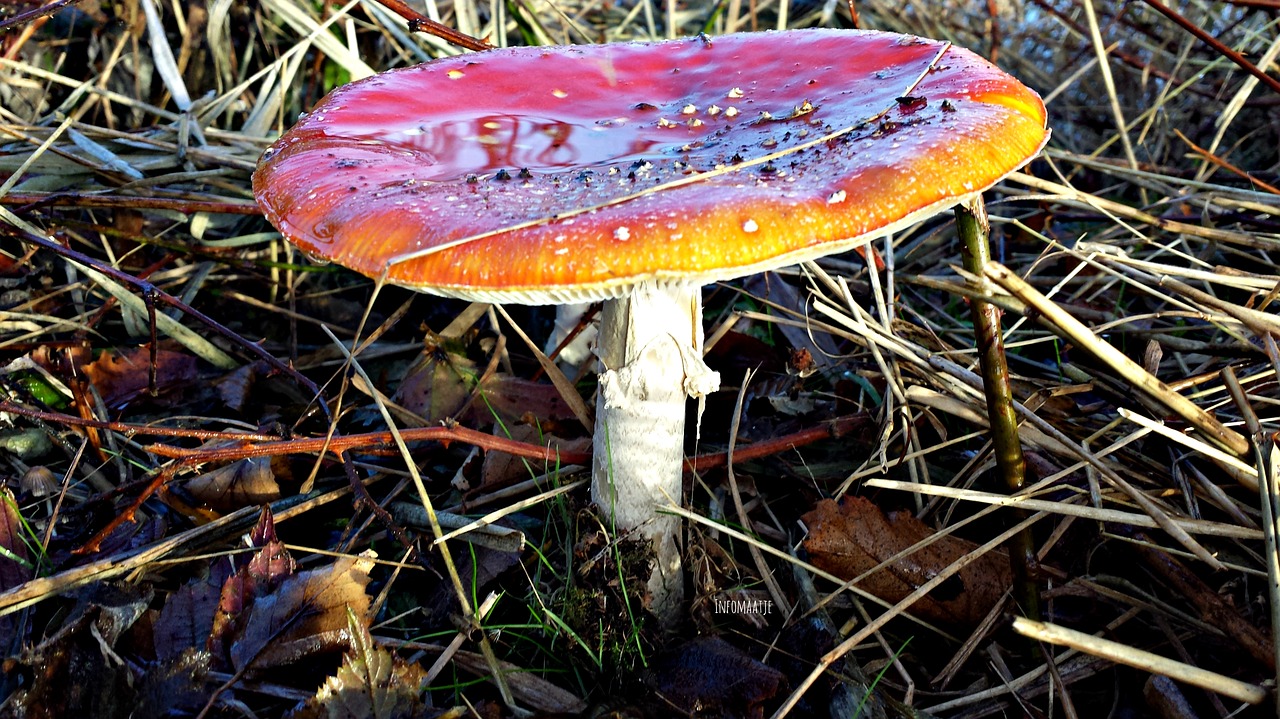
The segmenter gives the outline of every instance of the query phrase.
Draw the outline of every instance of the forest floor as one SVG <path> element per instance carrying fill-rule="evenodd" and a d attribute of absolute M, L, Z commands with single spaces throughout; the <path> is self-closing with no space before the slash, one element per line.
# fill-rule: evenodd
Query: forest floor
<path fill-rule="evenodd" d="M 986 193 L 993 257 L 1015 280 L 991 282 L 963 272 L 954 216 L 944 212 L 853 252 L 705 288 L 706 362 L 724 378 L 688 439 L 682 518 L 686 596 L 673 626 L 644 612 L 648 554 L 590 507 L 594 370 L 563 374 L 541 354 L 555 319 L 553 307 L 475 304 L 391 287 L 296 251 L 261 214 L 250 181 L 263 151 L 332 89 L 369 74 L 468 51 L 410 26 L 391 3 L 278 0 L 18 0 L 0 11 L 0 716 L 599 717 L 1227 716 L 1276 712 L 1276 454 L 1270 408 L 1278 404 L 1280 268 L 1280 5 L 1270 0 L 1104 3 L 1087 0 L 859 0 L 850 4 L 546 0 L 409 2 L 447 27 L 498 46 L 613 42 L 819 26 L 892 31 L 945 40 L 986 57 L 1044 97 L 1052 136 L 1042 155 Z M 968 305 L 981 300 L 1000 306 L 1028 478 L 1013 498 L 996 468 Z M 1024 531 L 1035 559 L 1013 563 L 1003 547 Z"/>

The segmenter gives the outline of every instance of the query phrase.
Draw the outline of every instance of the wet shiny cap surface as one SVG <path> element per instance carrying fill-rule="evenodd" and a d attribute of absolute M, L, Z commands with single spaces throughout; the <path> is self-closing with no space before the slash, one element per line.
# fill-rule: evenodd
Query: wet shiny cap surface
<path fill-rule="evenodd" d="M 470 299 L 538 304 L 619 296 L 640 280 L 710 283 L 849 249 L 978 194 L 1036 155 L 1048 138 L 1044 105 L 1034 92 L 969 51 L 915 37 L 866 31 L 798 30 L 645 43 L 503 49 L 445 59 L 381 74 L 337 89 L 265 153 L 254 176 L 254 193 L 270 221 L 305 252 L 394 283 Z"/>

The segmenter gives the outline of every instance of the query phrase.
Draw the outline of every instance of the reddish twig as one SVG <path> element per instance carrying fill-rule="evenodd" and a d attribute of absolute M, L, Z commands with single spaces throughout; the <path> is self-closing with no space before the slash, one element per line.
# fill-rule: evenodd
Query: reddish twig
<path fill-rule="evenodd" d="M 136 512 L 146 500 L 165 484 L 179 471 L 195 464 L 191 463 L 179 462 L 159 469 L 152 479 L 139 495 L 128 507 L 121 511 L 102 529 L 97 532 L 82 546 L 72 551 L 73 554 L 80 555 L 96 553 L 100 549 L 101 543 L 125 523 L 133 521 Z"/>
<path fill-rule="evenodd" d="M 312 453 L 325 450 L 335 453 L 390 445 L 394 441 L 390 431 L 337 436 L 331 439 L 315 438 L 258 442 L 246 440 L 227 447 L 192 449 L 156 444 L 145 447 L 146 451 L 160 456 L 198 463 L 235 460 L 253 457 Z M 399 430 L 405 441 L 438 441 L 444 443 L 456 441 L 525 458 L 565 464 L 587 464 L 592 460 L 589 452 L 566 451 L 517 441 L 455 425 Z M 735 464 L 771 455 L 826 439 L 842 437 L 869 425 L 870 421 L 865 415 L 854 415 L 835 419 L 819 426 L 737 448 L 734 454 Z M 702 471 L 726 465 L 728 453 L 716 452 L 686 459 L 686 470 Z M 246 437 L 233 435 L 232 440 Z"/>
<path fill-rule="evenodd" d="M 432 20 L 413 9 L 401 0 L 377 0 L 385 7 L 394 12 L 407 21 L 411 32 L 426 32 L 450 43 L 474 51 L 482 51 L 494 48 L 489 43 L 457 31 Z"/>
<path fill-rule="evenodd" d="M 1276 93 L 1280 93 L 1280 80 L 1271 77 L 1239 54 L 1181 15 L 1158 0 L 1144 0 L 1145 3 L 1171 20 L 1185 30 L 1220 53 L 1238 66 L 1264 83 Z"/>
<path fill-rule="evenodd" d="M 872 422 L 866 415 L 851 415 L 833 420 L 816 427 L 805 429 L 791 434 L 760 441 L 749 445 L 740 445 L 735 448 L 733 459 L 735 464 L 780 453 L 796 447 L 807 445 L 826 439 L 837 438 L 848 435 L 855 430 L 868 428 Z M 685 471 L 704 471 L 728 464 L 728 452 L 716 452 L 685 459 Z"/>
<path fill-rule="evenodd" d="M 347 451 L 390 445 L 395 441 L 391 432 L 373 432 L 369 433 L 265 442 L 244 442 L 228 447 L 200 449 L 192 449 L 160 445 L 148 445 L 145 450 L 160 456 L 196 462 L 224 461 L 266 456 L 313 453 L 325 450 L 337 454 Z M 399 433 L 405 441 L 438 441 L 446 444 L 457 441 L 530 459 L 573 464 L 589 464 L 591 455 L 586 452 L 558 451 L 553 448 L 521 442 L 459 426 L 439 426 L 433 427 L 400 429 Z"/>
<path fill-rule="evenodd" d="M 0 399 L 0 412 L 11 413 L 55 424 L 87 427 L 112 431 L 131 436 L 157 436 L 196 439 L 196 440 L 269 441 L 279 440 L 278 436 L 256 433 L 244 433 L 168 427 L 160 427 L 87 419 L 60 413 L 40 411 Z"/>
<path fill-rule="evenodd" d="M 412 543 L 399 525 L 371 498 L 356 475 L 348 451 L 394 444 L 394 438 L 390 431 L 303 439 L 259 442 L 244 441 L 225 447 L 198 449 L 179 448 L 166 445 L 148 445 L 144 450 L 163 457 L 178 458 L 177 462 L 160 469 L 134 500 L 75 553 L 83 554 L 96 552 L 104 540 L 133 517 L 144 502 L 181 471 L 207 462 L 239 460 L 254 457 L 312 453 L 323 451 L 331 452 L 341 459 L 359 503 L 366 505 L 406 547 L 412 547 Z M 551 463 L 586 464 L 590 463 L 590 454 L 582 452 L 560 452 L 551 448 L 520 442 L 458 426 L 434 427 L 404 429 L 399 432 L 405 441 L 435 440 L 446 444 L 452 441 L 463 442 L 491 450 Z"/>
<path fill-rule="evenodd" d="M 92 268 L 128 286 L 137 288 L 143 295 L 151 328 L 153 353 L 150 361 L 155 364 L 156 331 L 155 306 L 157 301 L 179 310 L 263 361 L 275 370 L 292 378 L 310 393 L 327 424 L 333 425 L 333 415 L 315 383 L 290 365 L 286 364 L 259 345 L 248 340 L 150 283 L 98 261 L 82 253 L 63 246 L 52 239 L 31 233 L 16 227 L 0 226 L 0 231 L 19 240 L 53 252 L 67 259 Z M 413 544 L 404 529 L 369 494 L 348 454 L 339 452 L 344 472 L 352 489 L 357 506 L 365 506 L 406 548 L 413 549 Z M 127 509 L 111 522 L 78 551 L 82 553 L 96 551 L 102 540 L 125 522 L 131 520 L 136 510 L 178 470 L 186 465 L 182 462 L 159 473 Z"/>
<path fill-rule="evenodd" d="M 1193 152 L 1212 164 L 1240 176 L 1254 186 L 1273 194 L 1280 195 L 1280 189 L 1252 176 L 1248 173 L 1222 158 L 1199 146 L 1188 138 L 1179 130 L 1175 128 L 1174 132 Z"/>
<path fill-rule="evenodd" d="M 103 540 L 132 518 L 141 504 L 181 471 L 207 462 L 232 461 L 253 457 L 331 452 L 348 462 L 350 451 L 391 445 L 395 440 L 389 431 L 351 435 L 262 442 L 240 441 L 233 445 L 215 448 L 191 449 L 155 444 L 144 447 L 147 452 L 179 460 L 161 469 L 133 502 L 76 552 L 81 554 L 95 552 Z M 455 441 L 526 458 L 561 464 L 590 464 L 591 453 L 566 451 L 520 442 L 458 426 L 402 429 L 400 433 L 405 441 L 438 441 L 445 444 Z M 737 449 L 734 454 L 735 463 L 767 456 L 825 439 L 844 436 L 869 423 L 867 416 L 858 415 L 836 419 L 823 425 Z M 720 452 L 686 459 L 686 469 L 692 471 L 724 466 L 727 462 L 727 453 Z M 392 532 L 399 528 L 392 522 Z M 234 435 L 230 439 L 244 439 Z"/>
<path fill-rule="evenodd" d="M 218 448 L 191 449 L 160 445 L 148 445 L 144 450 L 163 457 L 178 458 L 177 462 L 160 469 L 134 500 L 75 553 L 83 554 L 96 552 L 104 540 L 133 517 L 142 504 L 183 470 L 208 462 L 241 460 L 246 458 L 327 451 L 340 457 L 348 474 L 355 477 L 348 451 L 390 445 L 395 441 L 390 431 L 352 435 L 262 442 L 245 441 Z M 483 448 L 548 462 L 590 463 L 590 454 L 578 452 L 558 452 L 550 448 L 519 442 L 461 427 L 442 427 L 402 429 L 400 434 L 407 441 L 435 440 L 446 444 L 451 441 L 466 442 Z M 358 485 L 357 501 L 367 506 L 409 548 L 412 543 L 399 525 L 390 518 L 381 516 L 362 482 L 356 477 L 352 486 Z"/>

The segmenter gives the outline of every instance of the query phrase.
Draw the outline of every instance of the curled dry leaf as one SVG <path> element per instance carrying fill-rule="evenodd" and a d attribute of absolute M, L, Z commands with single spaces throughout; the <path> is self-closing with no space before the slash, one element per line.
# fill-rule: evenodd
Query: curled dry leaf
<path fill-rule="evenodd" d="M 871 501 L 860 497 L 847 497 L 840 503 L 824 499 L 802 518 L 810 531 L 804 545 L 812 564 L 846 580 L 862 575 L 899 552 L 935 534 L 933 530 L 908 512 L 892 512 L 886 515 Z M 928 621 L 967 624 L 979 623 L 1010 585 L 1011 572 L 1006 555 L 991 552 L 962 569 L 912 606 L 909 611 Z M 977 544 L 949 535 L 940 537 L 926 546 L 859 581 L 859 587 L 891 603 L 896 603 L 941 572 L 948 566 L 976 549 Z"/>
<path fill-rule="evenodd" d="M 252 457 L 236 461 L 187 480 L 182 486 L 195 500 L 215 510 L 223 512 L 249 506 L 266 504 L 281 498 L 281 490 L 272 470 L 272 457 Z"/>
<path fill-rule="evenodd" d="M 359 618 L 353 615 L 348 618 L 351 645 L 340 667 L 305 704 L 289 715 L 289 719 L 407 719 L 423 716 L 426 705 L 422 695 L 426 673 L 419 664 L 408 662 L 376 644 Z"/>
<path fill-rule="evenodd" d="M 231 642 L 230 653 L 232 664 L 237 671 L 247 669 L 251 663 L 257 669 L 290 664 L 303 657 L 342 648 L 348 643 L 347 612 L 352 611 L 366 624 L 371 603 L 366 591 L 373 562 L 368 556 L 340 558 L 330 565 L 298 573 L 286 578 L 274 592 L 259 598 L 248 609 L 243 629 Z"/>

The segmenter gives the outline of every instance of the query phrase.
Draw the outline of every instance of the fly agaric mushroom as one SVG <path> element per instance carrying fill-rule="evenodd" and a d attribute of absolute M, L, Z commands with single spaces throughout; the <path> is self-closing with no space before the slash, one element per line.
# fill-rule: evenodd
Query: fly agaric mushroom
<path fill-rule="evenodd" d="M 657 559 L 650 585 L 650 609 L 669 618 L 682 596 L 677 517 L 656 514 L 657 507 L 681 500 L 685 401 L 717 389 L 719 377 L 702 363 L 701 286 L 854 248 L 975 197 L 1037 154 L 1048 138 L 1040 97 L 976 55 L 945 43 L 895 34 L 862 31 L 804 30 L 644 43 L 506 49 L 444 59 L 381 74 L 336 90 L 265 153 L 254 177 L 254 193 L 270 221 L 304 251 L 385 281 L 442 296 L 531 305 L 605 300 L 597 351 L 600 361 L 592 497 L 620 531 L 637 529 L 652 540 Z"/>

